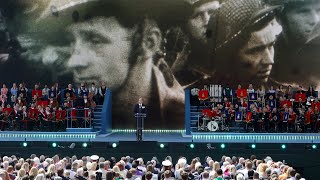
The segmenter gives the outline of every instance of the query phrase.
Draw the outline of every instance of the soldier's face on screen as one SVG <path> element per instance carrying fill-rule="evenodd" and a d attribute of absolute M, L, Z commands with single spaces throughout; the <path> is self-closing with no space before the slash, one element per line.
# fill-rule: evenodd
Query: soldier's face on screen
<path fill-rule="evenodd" d="M 128 58 L 130 50 L 129 34 L 129 30 L 121 26 L 115 18 L 95 18 L 87 22 L 72 25 L 69 29 L 74 38 L 73 49 L 73 53 L 68 61 L 67 66 L 73 70 L 75 83 L 84 82 L 105 82 L 110 87 L 118 88 L 123 83 L 126 78 L 129 69 Z"/>
<path fill-rule="evenodd" d="M 191 35 L 194 37 L 192 38 L 199 40 L 203 42 L 206 42 L 206 36 L 207 26 L 211 15 L 213 14 L 214 10 L 218 9 L 219 7 L 219 2 L 214 0 L 211 2 L 210 2 L 203 4 L 200 6 L 195 8 L 193 14 L 189 20 L 188 21 L 188 25 L 187 25 Z"/>
<path fill-rule="evenodd" d="M 277 35 L 281 32 L 281 27 L 278 23 L 274 20 L 267 25 L 267 26 L 260 30 L 251 33 L 251 35 L 248 41 L 245 46 L 241 48 L 238 54 L 239 59 L 236 68 L 240 76 L 241 80 L 252 80 L 260 82 L 267 82 L 274 62 L 274 44 L 276 40 Z"/>
<path fill-rule="evenodd" d="M 287 13 L 286 11 L 285 17 L 287 25 L 287 33 L 291 36 L 288 38 L 293 38 L 295 42 L 297 42 L 303 44 L 310 40 L 319 33 L 320 9 L 320 1 L 319 1 L 317 2 L 316 2 L 305 4 L 295 8 L 289 9 L 288 7 Z"/>

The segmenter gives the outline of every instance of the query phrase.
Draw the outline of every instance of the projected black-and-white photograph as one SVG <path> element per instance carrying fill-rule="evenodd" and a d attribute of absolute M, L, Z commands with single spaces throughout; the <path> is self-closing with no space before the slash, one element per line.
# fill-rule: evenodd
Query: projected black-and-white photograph
<path fill-rule="evenodd" d="M 184 109 L 185 97 L 184 90 L 209 84 L 217 84 L 235 88 L 240 84 L 244 85 L 253 84 L 257 88 L 287 86 L 299 86 L 307 89 L 311 86 L 318 90 L 320 80 L 319 61 L 319 41 L 320 1 L 224 0 L 60 0 L 9 0 L 0 2 L 0 82 L 11 88 L 12 83 L 26 85 L 32 88 L 36 84 L 52 89 L 57 82 L 61 88 L 70 84 L 74 87 L 87 86 L 104 87 L 112 89 L 113 128 L 131 128 L 136 125 L 132 117 L 133 106 L 141 96 L 149 106 L 148 111 L 150 121 L 146 121 L 146 127 L 167 128 L 175 129 L 184 127 Z M 102 98 L 97 93 L 96 99 Z"/>

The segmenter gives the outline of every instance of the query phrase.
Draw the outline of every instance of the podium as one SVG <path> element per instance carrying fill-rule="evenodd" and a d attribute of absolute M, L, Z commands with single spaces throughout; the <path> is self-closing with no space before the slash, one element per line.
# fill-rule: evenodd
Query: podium
<path fill-rule="evenodd" d="M 135 113 L 136 125 L 136 137 L 137 141 L 142 141 L 143 137 L 144 120 L 146 117 L 146 113 Z"/>

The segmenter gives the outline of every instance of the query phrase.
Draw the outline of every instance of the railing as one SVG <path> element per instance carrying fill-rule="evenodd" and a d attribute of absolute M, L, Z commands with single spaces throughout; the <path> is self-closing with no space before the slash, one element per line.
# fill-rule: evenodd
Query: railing
<path fill-rule="evenodd" d="M 79 109 L 75 108 L 68 108 L 67 111 L 66 118 L 67 122 L 66 124 L 67 128 L 72 128 L 76 122 L 77 127 L 88 128 L 93 128 L 93 124 L 92 122 L 94 118 L 94 110 L 90 108 L 83 108 Z"/>

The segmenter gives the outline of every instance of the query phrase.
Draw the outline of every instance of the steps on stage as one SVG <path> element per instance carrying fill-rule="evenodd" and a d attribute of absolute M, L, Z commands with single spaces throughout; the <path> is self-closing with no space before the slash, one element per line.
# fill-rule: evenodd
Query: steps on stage
<path fill-rule="evenodd" d="M 101 131 L 102 119 L 102 109 L 103 105 L 97 105 L 94 111 L 93 129 L 94 133 L 95 132 Z"/>
<path fill-rule="evenodd" d="M 101 130 L 102 118 L 102 105 L 97 105 L 95 109 L 94 110 L 94 118 L 92 122 L 93 124 L 92 123 L 93 128 L 68 128 L 67 127 L 66 132 L 99 132 Z"/>

